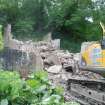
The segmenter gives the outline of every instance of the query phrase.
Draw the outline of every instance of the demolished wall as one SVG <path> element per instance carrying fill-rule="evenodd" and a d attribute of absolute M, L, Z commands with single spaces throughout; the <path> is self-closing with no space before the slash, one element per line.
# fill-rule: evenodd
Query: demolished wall
<path fill-rule="evenodd" d="M 60 41 L 59 39 L 55 40 L 43 41 L 36 42 L 28 41 L 20 41 L 16 39 L 13 39 L 12 37 L 11 30 L 11 26 L 9 23 L 5 29 L 4 38 L 4 50 L 2 54 L 2 63 L 3 67 L 1 68 L 8 70 L 16 70 L 26 72 L 26 71 L 28 72 L 38 70 L 42 70 L 44 67 L 44 63 L 43 63 L 45 59 L 47 62 L 46 57 L 44 60 L 43 57 L 44 55 L 48 54 L 47 57 L 48 59 L 49 57 L 48 63 L 49 61 L 53 63 L 53 64 L 57 64 L 58 60 L 57 56 L 54 54 L 52 53 L 51 55 L 51 51 L 52 52 L 60 49 Z"/>

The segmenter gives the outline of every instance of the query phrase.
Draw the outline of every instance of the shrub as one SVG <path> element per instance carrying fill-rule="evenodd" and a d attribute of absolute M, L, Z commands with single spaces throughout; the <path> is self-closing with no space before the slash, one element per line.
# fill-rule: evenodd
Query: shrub
<path fill-rule="evenodd" d="M 64 103 L 63 94 L 63 90 L 60 86 L 60 88 L 51 86 L 51 84 L 49 80 L 48 81 L 47 73 L 45 72 L 40 71 L 36 73 L 30 75 L 28 80 L 25 81 L 25 80 L 20 79 L 20 77 L 18 73 L 16 72 L 0 71 L 0 105 L 79 105 L 76 103 Z"/>

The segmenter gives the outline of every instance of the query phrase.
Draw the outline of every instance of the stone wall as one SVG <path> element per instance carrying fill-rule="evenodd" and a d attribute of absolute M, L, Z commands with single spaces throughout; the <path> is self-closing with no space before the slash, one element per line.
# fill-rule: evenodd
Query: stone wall
<path fill-rule="evenodd" d="M 8 70 L 16 70 L 20 71 L 22 75 L 25 75 L 30 72 L 34 72 L 36 70 L 42 70 L 44 67 L 44 60 L 42 55 L 44 54 L 42 53 L 49 53 L 49 58 L 53 60 L 51 61 L 54 62 L 58 61 L 54 59 L 54 56 L 57 60 L 57 57 L 54 55 L 50 53 L 56 50 L 60 49 L 60 41 L 59 39 L 55 40 L 43 41 L 36 42 L 28 41 L 22 42 L 24 41 L 20 41 L 16 39 L 13 39 L 12 37 L 11 30 L 11 26 L 9 23 L 5 29 L 4 38 L 4 47 L 5 47 L 3 52 L 2 53 L 1 60 L 2 58 L 2 63 L 3 67 L 1 68 Z"/>

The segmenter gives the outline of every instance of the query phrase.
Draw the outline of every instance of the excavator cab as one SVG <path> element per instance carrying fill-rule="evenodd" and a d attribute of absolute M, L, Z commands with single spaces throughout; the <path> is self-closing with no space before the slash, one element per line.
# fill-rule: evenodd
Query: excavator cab
<path fill-rule="evenodd" d="M 105 39 L 103 40 L 102 40 L 100 44 L 103 51 L 105 48 Z"/>

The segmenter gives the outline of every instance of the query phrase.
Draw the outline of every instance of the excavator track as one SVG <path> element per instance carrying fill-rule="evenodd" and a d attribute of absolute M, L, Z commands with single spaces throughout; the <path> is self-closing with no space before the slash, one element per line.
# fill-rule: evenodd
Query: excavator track
<path fill-rule="evenodd" d="M 88 79 L 84 77 L 80 77 L 74 76 L 72 77 L 70 77 L 67 82 L 68 89 L 70 94 L 74 97 L 74 101 L 75 100 L 82 104 L 83 105 L 105 105 L 105 80 L 100 80 L 102 79 L 98 80 L 92 79 Z"/>

